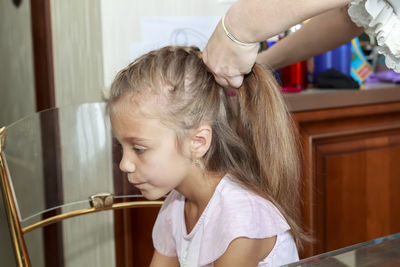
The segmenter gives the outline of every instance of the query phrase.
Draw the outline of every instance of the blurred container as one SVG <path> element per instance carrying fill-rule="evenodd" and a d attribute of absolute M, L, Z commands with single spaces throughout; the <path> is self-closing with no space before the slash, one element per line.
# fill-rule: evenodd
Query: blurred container
<path fill-rule="evenodd" d="M 373 72 L 373 69 L 371 65 L 368 61 L 360 45 L 358 36 L 351 41 L 352 47 L 351 45 L 353 55 L 351 65 L 351 77 L 355 80 L 360 84 L 362 84 L 365 79 Z"/>
<path fill-rule="evenodd" d="M 342 73 L 346 75 L 350 76 L 350 74 L 352 55 L 351 42 L 349 42 L 333 50 L 324 53 L 314 57 L 314 77 L 324 72 L 329 69 L 333 68 Z"/>
<path fill-rule="evenodd" d="M 307 61 L 301 61 L 288 66 L 281 69 L 281 82 L 283 92 L 299 92 L 307 87 Z M 301 23 L 292 27 L 282 35 L 280 39 L 281 39 L 293 33 L 301 28 Z"/>
<path fill-rule="evenodd" d="M 314 77 L 322 73 L 331 68 L 333 68 L 334 64 L 333 63 L 333 51 L 329 51 L 314 57 Z"/>
<path fill-rule="evenodd" d="M 307 63 L 306 61 L 302 61 L 293 64 L 286 67 L 282 68 L 281 72 L 282 90 L 282 91 L 287 92 L 298 92 L 306 88 L 307 86 Z"/>
<path fill-rule="evenodd" d="M 352 57 L 352 46 L 351 42 L 349 42 L 333 50 L 333 68 L 334 68 L 339 71 L 346 75 L 350 76 L 351 65 Z"/>

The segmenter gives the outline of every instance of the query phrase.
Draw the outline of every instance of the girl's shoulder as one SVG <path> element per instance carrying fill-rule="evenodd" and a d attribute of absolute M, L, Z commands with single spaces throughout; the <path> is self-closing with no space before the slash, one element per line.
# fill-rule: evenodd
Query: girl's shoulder
<path fill-rule="evenodd" d="M 290 228 L 284 217 L 274 204 L 270 201 L 253 192 L 236 182 L 232 176 L 228 174 L 224 178 L 221 183 L 217 188 L 213 198 L 215 199 L 212 204 L 215 206 L 211 208 L 212 212 L 210 212 L 209 217 L 219 218 L 222 220 L 227 220 L 234 221 L 238 224 L 256 223 L 258 221 L 262 221 L 264 226 L 267 224 L 267 227 L 263 227 L 263 229 L 271 229 L 271 236 L 275 235 L 274 231 L 281 232 L 291 229 Z"/>
<path fill-rule="evenodd" d="M 203 239 L 207 241 L 201 249 L 201 260 L 206 258 L 211 262 L 219 258 L 229 246 L 230 242 L 239 237 L 256 238 L 267 238 L 280 235 L 291 229 L 285 219 L 278 209 L 268 200 L 250 191 L 236 182 L 231 176 L 227 175 L 219 184 L 213 197 L 209 204 L 209 209 L 205 217 Z M 219 244 L 214 246 L 209 246 L 210 243 Z"/>

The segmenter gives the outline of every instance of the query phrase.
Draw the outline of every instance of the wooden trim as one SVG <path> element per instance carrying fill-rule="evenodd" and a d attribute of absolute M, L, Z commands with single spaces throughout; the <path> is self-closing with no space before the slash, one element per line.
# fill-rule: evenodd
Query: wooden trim
<path fill-rule="evenodd" d="M 310 88 L 298 93 L 284 93 L 283 96 L 291 112 L 295 112 L 317 110 L 332 109 L 357 106 L 399 102 L 400 100 L 400 89 L 398 84 L 384 83 L 373 84 L 365 84 L 371 89 L 361 90 L 337 89 L 312 89 Z"/>
<path fill-rule="evenodd" d="M 33 50 L 33 58 L 36 99 L 36 110 L 41 111 L 47 109 L 56 107 L 54 74 L 51 21 L 51 5 L 50 0 L 31 0 L 31 19 Z M 59 123 L 58 112 L 50 114 L 46 117 L 41 116 L 41 135 L 43 147 L 43 167 L 45 186 L 45 192 L 46 206 L 48 207 L 55 203 L 61 203 L 63 198 L 62 185 L 62 173 L 60 143 Z M 43 228 L 45 255 L 44 254 L 46 266 L 64 266 L 64 253 L 62 224 L 59 223 Z M 60 213 L 58 209 L 45 216 L 54 216 Z"/>
<path fill-rule="evenodd" d="M 50 4 L 50 0 L 31 0 L 31 22 L 32 32 L 33 52 L 34 72 L 34 76 L 36 92 L 36 108 L 38 112 L 45 109 L 51 108 L 56 106 L 55 95 L 53 58 L 52 37 L 51 21 Z"/>
<path fill-rule="evenodd" d="M 292 113 L 294 119 L 297 124 L 327 120 L 339 119 L 357 117 L 363 116 L 384 114 L 393 113 L 397 113 L 400 109 L 400 102 L 393 103 L 362 106 L 343 108 L 325 110 L 296 112 Z"/>
<path fill-rule="evenodd" d="M 44 184 L 45 198 L 46 208 L 51 208 L 57 203 L 63 203 L 62 163 L 59 124 L 59 117 L 58 110 L 54 110 L 51 112 L 47 112 L 41 113 L 40 119 L 41 127 L 42 148 Z M 64 266 L 63 228 L 61 223 L 56 223 L 43 228 L 45 259 L 46 266 Z M 45 219 L 61 214 L 61 209 L 56 209 L 47 213 L 42 217 Z"/>

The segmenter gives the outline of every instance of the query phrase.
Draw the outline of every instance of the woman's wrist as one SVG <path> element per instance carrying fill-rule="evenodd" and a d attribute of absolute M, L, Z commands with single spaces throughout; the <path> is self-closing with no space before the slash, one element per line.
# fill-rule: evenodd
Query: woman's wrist
<path fill-rule="evenodd" d="M 244 42 L 239 39 L 228 30 L 225 24 L 225 20 L 226 14 L 222 17 L 221 24 L 226 36 L 230 39 L 235 43 L 241 46 L 252 46 L 257 45 L 257 42 Z"/>
<path fill-rule="evenodd" d="M 248 20 L 243 18 L 247 16 L 239 10 L 240 6 L 236 7 L 235 4 L 225 13 L 224 17 L 224 25 L 226 29 L 235 39 L 247 44 L 258 43 L 259 41 L 255 35 L 254 31 L 256 30 L 250 29 Z"/>

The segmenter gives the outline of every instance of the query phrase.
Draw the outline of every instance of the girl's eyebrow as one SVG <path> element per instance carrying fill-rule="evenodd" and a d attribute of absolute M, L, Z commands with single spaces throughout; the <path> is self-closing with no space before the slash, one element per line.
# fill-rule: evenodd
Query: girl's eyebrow
<path fill-rule="evenodd" d="M 129 142 L 144 142 L 149 141 L 148 139 L 137 137 L 126 137 L 121 139 L 124 141 Z M 120 142 L 119 137 L 118 139 L 114 133 L 112 133 L 113 138 L 119 142 Z"/>
<path fill-rule="evenodd" d="M 127 137 L 123 139 L 125 140 L 125 141 L 133 143 L 138 142 L 146 142 L 150 141 L 149 139 L 137 137 Z"/>

